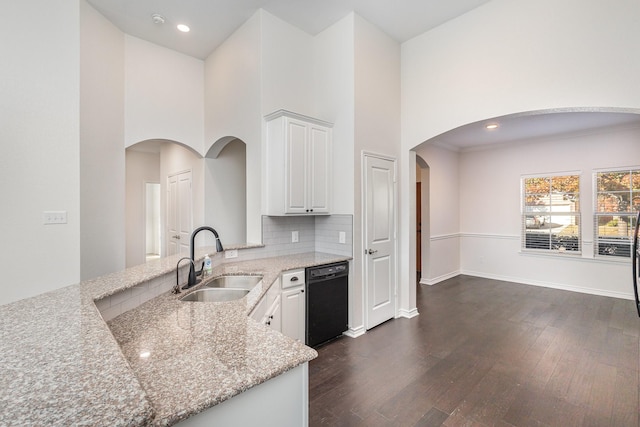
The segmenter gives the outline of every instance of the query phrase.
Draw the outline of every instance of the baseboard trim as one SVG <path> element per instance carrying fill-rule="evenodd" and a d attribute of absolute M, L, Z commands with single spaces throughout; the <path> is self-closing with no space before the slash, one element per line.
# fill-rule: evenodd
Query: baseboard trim
<path fill-rule="evenodd" d="M 422 285 L 434 285 L 443 281 L 457 276 L 461 274 L 463 274 L 459 271 L 453 271 L 455 272 L 448 273 L 435 278 L 429 279 L 425 278 L 421 278 L 419 283 Z"/>
<path fill-rule="evenodd" d="M 405 318 L 409 319 L 415 317 L 419 315 L 417 308 L 415 308 L 408 310 L 404 309 L 400 309 L 398 312 L 397 318 Z"/>
<path fill-rule="evenodd" d="M 344 335 L 352 338 L 356 338 L 365 334 L 366 332 L 364 326 L 360 326 L 356 328 L 350 328 L 342 334 Z"/>
<path fill-rule="evenodd" d="M 522 278 L 489 274 L 473 271 L 462 270 L 460 274 L 471 276 L 516 283 L 534 286 L 543 287 L 554 289 L 563 290 L 581 293 L 615 298 L 633 300 L 634 298 L 633 294 L 621 292 L 596 289 L 550 282 L 527 280 Z"/>

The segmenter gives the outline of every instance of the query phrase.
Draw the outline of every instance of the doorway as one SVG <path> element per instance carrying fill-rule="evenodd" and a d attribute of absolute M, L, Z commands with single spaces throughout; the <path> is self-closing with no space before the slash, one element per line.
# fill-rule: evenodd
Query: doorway
<path fill-rule="evenodd" d="M 168 176 L 167 183 L 167 255 L 183 254 L 184 255 L 189 254 L 193 219 L 192 214 L 192 173 L 190 170 L 174 174 Z"/>
<path fill-rule="evenodd" d="M 430 180 L 430 169 L 428 164 L 420 156 L 416 155 L 416 262 L 417 278 L 419 283 L 426 283 L 422 280 L 429 277 L 430 245 L 430 220 L 429 216 L 430 212 L 429 192 Z"/>
<path fill-rule="evenodd" d="M 160 216 L 161 206 L 161 187 L 160 183 L 148 182 L 145 185 L 145 257 L 147 261 L 160 258 L 161 250 L 161 220 Z"/>

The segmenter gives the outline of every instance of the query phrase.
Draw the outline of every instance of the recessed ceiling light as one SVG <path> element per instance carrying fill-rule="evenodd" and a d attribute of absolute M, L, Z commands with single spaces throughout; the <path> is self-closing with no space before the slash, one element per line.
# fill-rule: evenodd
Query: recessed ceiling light
<path fill-rule="evenodd" d="M 185 33 L 190 31 L 190 27 L 184 24 L 178 24 L 177 27 L 178 30 Z"/>
<path fill-rule="evenodd" d="M 165 23 L 165 19 L 162 15 L 158 14 L 152 14 L 151 17 L 154 24 L 158 24 L 160 25 Z"/>
<path fill-rule="evenodd" d="M 500 126 L 496 123 L 491 123 L 489 124 L 488 124 L 484 127 L 488 130 L 494 130 L 498 128 Z"/>

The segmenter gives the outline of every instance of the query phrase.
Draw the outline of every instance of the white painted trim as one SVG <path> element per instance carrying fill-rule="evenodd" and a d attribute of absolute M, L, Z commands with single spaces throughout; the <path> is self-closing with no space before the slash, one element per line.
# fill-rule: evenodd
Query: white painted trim
<path fill-rule="evenodd" d="M 397 315 L 396 318 L 407 318 L 409 319 L 415 317 L 419 315 L 417 308 L 413 308 L 409 310 L 401 309 L 399 310 Z"/>
<path fill-rule="evenodd" d="M 430 241 L 445 240 L 449 239 L 460 238 L 462 234 L 458 233 L 449 233 L 451 234 L 433 235 L 429 237 Z"/>
<path fill-rule="evenodd" d="M 434 285 L 443 281 L 457 276 L 461 274 L 462 273 L 458 270 L 430 279 L 425 278 L 421 278 L 420 282 L 418 282 L 422 285 Z"/>
<path fill-rule="evenodd" d="M 333 128 L 334 124 L 320 119 L 304 115 L 283 109 L 281 109 L 264 116 L 265 123 L 275 119 L 283 116 L 294 119 L 309 122 L 313 124 L 319 125 L 324 127 Z"/>
<path fill-rule="evenodd" d="M 518 255 L 525 256 L 560 259 L 561 258 L 574 261 L 587 262 L 594 262 L 612 265 L 629 263 L 630 258 L 616 257 L 595 256 L 589 251 L 583 251 L 580 253 L 560 253 L 557 251 L 545 251 L 519 250 Z M 460 233 L 460 238 L 474 238 L 483 239 L 506 240 L 520 240 L 520 235 L 509 235 L 482 233 Z M 582 240 L 583 248 L 594 243 L 592 240 Z M 440 236 L 434 236 L 433 241 L 437 237 L 439 241 L 454 235 L 442 235 Z"/>
<path fill-rule="evenodd" d="M 540 281 L 528 280 L 522 278 L 489 274 L 474 271 L 462 270 L 460 274 L 471 276 L 504 281 L 527 285 L 556 289 L 594 295 L 632 300 L 634 299 L 633 294 L 613 291 L 608 291 L 597 289 L 574 286 L 557 283 Z"/>
<path fill-rule="evenodd" d="M 477 238 L 492 239 L 515 240 L 520 240 L 520 235 L 506 235 L 500 234 L 480 233 L 460 233 L 460 237 L 467 238 Z"/>
<path fill-rule="evenodd" d="M 356 338 L 365 334 L 366 332 L 364 325 L 362 325 L 355 328 L 350 327 L 347 331 L 343 332 L 343 335 L 347 336 L 351 338 Z"/>

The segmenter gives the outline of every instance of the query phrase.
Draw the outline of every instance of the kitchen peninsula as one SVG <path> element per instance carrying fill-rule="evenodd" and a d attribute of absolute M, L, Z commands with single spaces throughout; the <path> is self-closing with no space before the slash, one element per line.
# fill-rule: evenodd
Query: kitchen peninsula
<path fill-rule="evenodd" d="M 0 307 L 0 360 L 3 365 L 0 425 L 66 425 L 123 426 L 172 425 L 202 412 L 298 367 L 318 356 L 315 351 L 301 343 L 263 326 L 248 316 L 283 271 L 341 261 L 349 257 L 319 253 L 304 254 L 220 264 L 214 268 L 213 277 L 226 274 L 261 274 L 264 280 L 243 299 L 226 303 L 192 303 L 179 301 L 179 296 L 166 292 L 106 322 L 98 309 L 101 300 L 132 291 L 163 275 L 174 276 L 178 256 L 166 258 Z M 202 257 L 207 252 L 199 251 L 196 257 Z"/>

